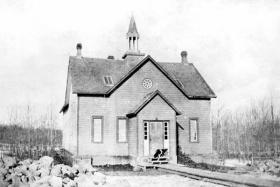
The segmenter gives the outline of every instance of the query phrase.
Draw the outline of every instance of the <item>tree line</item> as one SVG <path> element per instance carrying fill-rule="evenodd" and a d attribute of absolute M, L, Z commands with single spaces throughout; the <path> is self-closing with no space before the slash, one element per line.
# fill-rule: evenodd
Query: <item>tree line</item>
<path fill-rule="evenodd" d="M 56 108 L 56 104 L 52 102 L 42 110 L 38 105 L 36 106 L 29 101 L 28 101 L 23 105 L 10 105 L 7 109 L 7 119 L 5 123 L 0 124 L 0 143 L 5 144 L 9 144 L 18 147 L 28 147 L 29 150 L 35 146 L 46 146 L 51 147 L 58 146 L 62 144 L 62 130 L 58 128 L 58 116 L 59 112 Z"/>
<path fill-rule="evenodd" d="M 228 157 L 233 156 L 242 155 L 259 155 L 265 152 L 265 153 L 273 155 L 280 151 L 280 114 L 278 110 L 277 112 L 272 96 L 271 98 L 267 98 L 253 102 L 247 107 L 234 111 L 226 111 L 221 108 L 214 114 L 212 116 L 212 136 L 213 150 L 220 154 L 228 155 Z"/>

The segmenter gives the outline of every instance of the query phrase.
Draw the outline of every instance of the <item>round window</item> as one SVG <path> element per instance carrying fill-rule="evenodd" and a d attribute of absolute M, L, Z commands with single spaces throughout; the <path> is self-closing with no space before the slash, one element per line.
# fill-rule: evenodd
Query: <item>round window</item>
<path fill-rule="evenodd" d="M 153 84 L 152 82 L 153 81 L 147 78 L 143 80 L 142 84 L 144 88 L 149 89 L 151 88 Z"/>

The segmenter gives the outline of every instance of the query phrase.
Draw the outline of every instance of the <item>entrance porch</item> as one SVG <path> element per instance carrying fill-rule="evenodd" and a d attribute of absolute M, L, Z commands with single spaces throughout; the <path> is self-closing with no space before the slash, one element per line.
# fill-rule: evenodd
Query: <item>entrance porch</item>
<path fill-rule="evenodd" d="M 128 126 L 129 134 L 128 138 L 129 146 L 129 155 L 134 159 L 136 163 L 147 162 L 149 158 L 153 157 L 157 149 L 168 149 L 166 156 L 169 158 L 169 162 L 173 163 L 177 163 L 176 146 L 176 115 L 179 115 L 180 113 L 158 90 L 148 97 L 133 111 L 127 115 L 129 118 L 129 128 Z"/>

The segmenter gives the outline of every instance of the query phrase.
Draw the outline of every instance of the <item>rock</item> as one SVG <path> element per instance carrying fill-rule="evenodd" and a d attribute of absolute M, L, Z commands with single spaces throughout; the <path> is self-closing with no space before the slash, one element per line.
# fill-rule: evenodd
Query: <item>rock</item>
<path fill-rule="evenodd" d="M 90 162 L 87 160 L 80 160 L 78 164 L 79 168 L 78 167 L 79 172 L 83 172 L 84 173 L 88 172 L 95 173 L 93 172 L 97 171 L 97 169 L 92 167 Z"/>
<path fill-rule="evenodd" d="M 270 168 L 279 166 L 280 165 L 272 160 L 268 160 L 266 163 L 266 165 Z"/>
<path fill-rule="evenodd" d="M 0 168 L 4 168 L 5 167 L 3 161 L 2 163 L 2 159 L 0 159 Z"/>
<path fill-rule="evenodd" d="M 39 161 L 40 164 L 46 167 L 50 167 L 54 160 L 52 157 L 46 156 L 44 156 L 40 158 Z"/>
<path fill-rule="evenodd" d="M 46 176 L 50 174 L 50 169 L 48 168 L 42 168 L 39 170 L 37 171 L 39 172 L 41 177 L 42 177 Z"/>
<path fill-rule="evenodd" d="M 61 170 L 61 166 L 57 165 L 55 166 L 51 169 L 51 170 L 50 174 L 54 176 L 60 176 L 62 174 Z"/>
<path fill-rule="evenodd" d="M 280 168 L 278 167 L 279 168 L 272 167 L 274 168 L 270 168 L 269 171 L 274 174 L 279 174 L 280 172 Z"/>
<path fill-rule="evenodd" d="M 49 179 L 49 183 L 50 183 L 52 187 L 62 187 L 62 179 L 61 178 L 56 176 L 52 176 L 50 180 Z"/>
<path fill-rule="evenodd" d="M 73 165 L 70 171 L 75 174 L 78 174 L 79 172 L 79 166 L 77 165 Z"/>
<path fill-rule="evenodd" d="M 70 179 L 68 178 L 64 178 L 62 181 L 63 184 L 66 184 L 70 182 Z"/>
<path fill-rule="evenodd" d="M 8 173 L 7 169 L 1 168 L 0 166 L 0 177 L 1 175 L 4 176 Z"/>
<path fill-rule="evenodd" d="M 64 186 L 67 187 L 76 187 L 76 183 L 72 180 L 71 180 Z"/>
<path fill-rule="evenodd" d="M 17 164 L 22 165 L 23 165 L 27 166 L 31 164 L 32 162 L 32 160 L 31 159 L 28 159 L 21 161 Z"/>
<path fill-rule="evenodd" d="M 16 164 L 16 160 L 14 158 L 10 157 L 4 156 L 2 159 L 6 169 L 7 168 L 17 165 Z"/>
<path fill-rule="evenodd" d="M 3 187 L 8 187 L 9 185 L 10 184 L 6 181 L 0 179 L 0 186 Z"/>
<path fill-rule="evenodd" d="M 258 166 L 260 171 L 262 172 L 266 172 L 268 169 L 267 165 L 263 164 L 265 163 L 260 163 L 259 166 Z"/>
<path fill-rule="evenodd" d="M 24 183 L 28 183 L 28 178 L 25 176 L 21 176 L 21 181 Z"/>
<path fill-rule="evenodd" d="M 40 178 L 35 181 L 31 183 L 30 187 L 38 187 L 43 185 L 44 184 L 48 184 L 49 187 L 49 182 L 48 181 L 50 180 L 51 176 L 46 176 L 41 178 Z"/>
<path fill-rule="evenodd" d="M 70 174 L 72 169 L 71 167 L 63 165 L 61 168 L 62 173 L 63 175 L 66 174 Z"/>
<path fill-rule="evenodd" d="M 33 163 L 29 165 L 29 170 L 32 171 L 37 171 L 39 165 L 37 163 L 33 162 Z"/>

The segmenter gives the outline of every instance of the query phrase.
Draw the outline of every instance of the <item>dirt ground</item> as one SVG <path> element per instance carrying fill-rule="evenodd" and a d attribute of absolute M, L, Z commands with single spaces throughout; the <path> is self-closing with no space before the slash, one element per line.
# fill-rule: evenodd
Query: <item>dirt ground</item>
<path fill-rule="evenodd" d="M 103 172 L 107 177 L 107 185 L 114 184 L 120 184 L 120 186 L 129 187 L 184 187 L 221 187 L 223 186 L 207 182 L 201 181 L 196 180 L 172 174 L 166 172 L 153 169 L 149 169 L 144 172 L 144 171 L 135 172 L 133 171 L 111 171 Z"/>
<path fill-rule="evenodd" d="M 116 165 L 117 166 L 107 166 L 99 167 L 98 170 L 102 173 L 106 175 L 107 180 L 106 185 L 110 186 L 110 184 L 115 185 L 126 187 L 183 187 L 222 187 L 221 185 L 217 185 L 212 183 L 201 181 L 196 180 L 174 174 L 160 170 L 154 169 L 148 169 L 145 171 L 133 171 L 133 167 L 128 165 L 124 165 L 120 166 Z"/>

